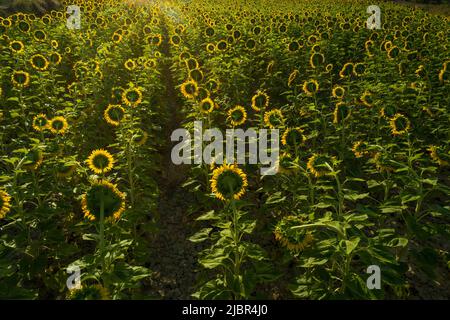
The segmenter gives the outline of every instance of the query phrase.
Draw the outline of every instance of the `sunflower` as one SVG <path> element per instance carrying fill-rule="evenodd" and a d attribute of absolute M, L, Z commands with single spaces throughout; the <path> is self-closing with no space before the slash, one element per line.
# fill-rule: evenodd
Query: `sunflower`
<path fill-rule="evenodd" d="M 322 65 L 325 61 L 324 55 L 318 52 L 314 52 L 310 57 L 309 62 L 312 68 L 314 69 L 320 65 Z"/>
<path fill-rule="evenodd" d="M 313 154 L 308 160 L 307 164 L 307 168 L 315 177 L 319 177 L 330 174 L 332 169 L 331 169 L 335 160 L 334 158 L 329 156 L 325 154 Z"/>
<path fill-rule="evenodd" d="M 213 79 L 211 79 L 207 81 L 206 85 L 207 89 L 214 93 L 215 93 L 219 90 L 220 84 L 217 80 Z"/>
<path fill-rule="evenodd" d="M 345 90 L 342 86 L 336 85 L 332 90 L 332 95 L 334 98 L 341 99 L 343 98 L 345 94 Z"/>
<path fill-rule="evenodd" d="M 340 71 L 339 74 L 341 78 L 344 78 L 350 76 L 354 71 L 353 72 L 354 66 L 354 64 L 350 62 L 346 62 Z"/>
<path fill-rule="evenodd" d="M 300 73 L 296 68 L 295 70 L 290 73 L 288 80 L 288 86 L 291 87 L 293 83 L 297 78 Z"/>
<path fill-rule="evenodd" d="M 135 107 L 142 103 L 142 92 L 140 88 L 133 85 L 127 89 L 123 91 L 122 96 L 122 101 L 125 105 L 133 107 Z"/>
<path fill-rule="evenodd" d="M 366 90 L 361 96 L 360 99 L 363 104 L 368 107 L 372 107 L 373 105 L 373 100 L 372 93 Z"/>
<path fill-rule="evenodd" d="M 217 42 L 216 47 L 217 49 L 221 51 L 225 51 L 228 47 L 228 43 L 224 40 L 221 40 Z"/>
<path fill-rule="evenodd" d="M 379 172 L 392 172 L 394 169 L 389 165 L 390 163 L 390 159 L 387 153 L 385 152 L 376 152 L 373 157 L 373 163 L 374 161 L 376 167 Z"/>
<path fill-rule="evenodd" d="M 400 53 L 400 49 L 396 46 L 392 46 L 388 51 L 388 57 L 391 59 L 393 59 L 397 57 Z"/>
<path fill-rule="evenodd" d="M 180 90 L 184 97 L 188 99 L 194 99 L 198 94 L 198 86 L 197 82 L 191 79 L 190 79 L 181 84 Z"/>
<path fill-rule="evenodd" d="M 215 44 L 211 43 L 207 43 L 209 44 L 206 44 L 206 49 L 208 53 L 212 53 L 214 52 L 216 48 Z"/>
<path fill-rule="evenodd" d="M 70 290 L 68 297 L 68 299 L 73 300 L 108 300 L 110 299 L 108 290 L 102 286 L 98 284 L 97 285 L 83 286 L 81 288 L 77 289 Z"/>
<path fill-rule="evenodd" d="M 57 52 L 52 52 L 49 57 L 49 61 L 54 64 L 57 65 L 59 65 L 60 64 L 62 60 L 62 55 Z"/>
<path fill-rule="evenodd" d="M 444 157 L 450 160 L 450 153 L 445 154 L 445 153 L 442 147 L 438 147 L 433 145 L 426 149 L 430 152 L 430 156 L 433 161 L 437 163 L 438 163 L 439 166 L 448 166 L 449 164 L 450 163 L 446 160 L 442 159 Z"/>
<path fill-rule="evenodd" d="M 111 38 L 113 42 L 118 43 L 120 43 L 122 41 L 123 37 L 122 35 L 116 32 L 115 32 L 112 37 L 113 38 Z"/>
<path fill-rule="evenodd" d="M 136 67 L 136 63 L 131 59 L 129 59 L 125 61 L 124 66 L 127 70 L 131 71 L 135 69 Z"/>
<path fill-rule="evenodd" d="M 301 47 L 300 43 L 298 41 L 294 40 L 295 41 L 291 41 L 287 46 L 288 51 L 290 52 L 294 52 L 298 51 Z"/>
<path fill-rule="evenodd" d="M 63 134 L 67 131 L 68 127 L 68 123 L 66 119 L 62 116 L 59 116 L 55 117 L 50 120 L 49 127 L 50 131 L 55 134 Z"/>
<path fill-rule="evenodd" d="M 365 48 L 368 56 L 371 57 L 374 55 L 372 51 L 371 52 L 371 48 L 374 46 L 374 42 L 371 40 L 367 40 L 365 43 Z"/>
<path fill-rule="evenodd" d="M 229 110 L 228 109 L 227 115 L 228 113 L 228 118 L 233 126 L 237 126 L 241 125 L 245 122 L 247 118 L 247 114 L 244 107 L 238 105 L 233 108 Z"/>
<path fill-rule="evenodd" d="M 307 138 L 306 137 L 303 133 L 305 132 L 300 128 L 287 128 L 284 132 L 281 139 L 282 145 L 292 147 L 294 147 L 300 144 L 305 142 Z"/>
<path fill-rule="evenodd" d="M 245 173 L 235 165 L 223 164 L 223 165 L 215 169 L 212 176 L 211 183 L 211 187 L 213 194 L 214 192 L 215 197 L 223 201 L 233 199 L 237 200 L 241 198 L 246 191 L 246 187 L 248 186 L 247 177 Z"/>
<path fill-rule="evenodd" d="M 356 76 L 360 76 L 364 74 L 366 69 L 366 65 L 364 63 L 358 62 L 359 63 L 355 63 L 353 69 L 353 74 Z"/>
<path fill-rule="evenodd" d="M 33 36 L 35 40 L 40 42 L 46 40 L 47 38 L 47 33 L 46 35 L 45 31 L 41 30 L 36 30 L 35 32 L 34 30 Z"/>
<path fill-rule="evenodd" d="M 356 141 L 353 145 L 351 150 L 354 154 L 356 158 L 361 158 L 364 156 L 369 155 L 369 151 L 367 150 L 368 146 L 368 145 L 366 142 L 362 141 Z"/>
<path fill-rule="evenodd" d="M 270 98 L 269 97 L 266 93 L 265 91 L 258 90 L 256 94 L 252 97 L 252 103 L 251 105 L 252 109 L 253 109 L 258 112 L 262 109 L 260 108 L 266 108 L 268 107 Z"/>
<path fill-rule="evenodd" d="M 104 118 L 107 123 L 113 126 L 118 126 L 123 118 L 125 114 L 125 110 L 122 106 L 118 105 L 111 105 L 111 104 L 105 109 L 104 114 Z"/>
<path fill-rule="evenodd" d="M 284 119 L 282 111 L 278 109 L 274 109 L 266 112 L 265 111 L 264 118 L 265 125 L 272 129 L 278 128 L 280 126 L 284 125 Z"/>
<path fill-rule="evenodd" d="M 310 247 L 314 239 L 311 233 L 305 229 L 292 229 L 292 227 L 301 225 L 307 223 L 307 221 L 299 216 L 295 216 L 291 215 L 282 218 L 277 224 L 274 231 L 275 239 L 281 243 L 286 248 L 291 251 L 296 252 L 302 251 L 308 247 Z"/>
<path fill-rule="evenodd" d="M 9 46 L 12 52 L 18 54 L 20 54 L 24 52 L 24 46 L 23 42 L 15 40 L 9 43 Z"/>
<path fill-rule="evenodd" d="M 99 220 L 101 217 L 101 203 L 103 199 L 104 217 L 106 221 L 110 221 L 112 222 L 117 221 L 125 210 L 125 194 L 120 191 L 117 186 L 105 180 L 98 180 L 93 183 L 91 187 L 82 197 L 81 204 L 84 217 L 91 221 Z"/>
<path fill-rule="evenodd" d="M 51 45 L 53 49 L 57 49 L 59 45 L 59 44 L 57 40 L 51 40 Z"/>
<path fill-rule="evenodd" d="M 207 97 L 200 101 L 199 106 L 201 112 L 206 114 L 211 113 L 214 109 L 214 102 L 211 98 Z"/>
<path fill-rule="evenodd" d="M 156 60 L 154 59 L 147 59 L 144 63 L 144 68 L 147 69 L 152 69 L 156 68 L 157 64 Z"/>
<path fill-rule="evenodd" d="M 35 54 L 30 58 L 30 62 L 33 68 L 39 71 L 43 71 L 47 70 L 49 65 L 49 60 L 48 62 L 47 58 L 40 54 Z"/>
<path fill-rule="evenodd" d="M 173 46 L 177 46 L 180 45 L 181 41 L 181 40 L 180 36 L 176 35 L 172 35 L 170 38 L 170 42 Z"/>
<path fill-rule="evenodd" d="M 29 85 L 30 81 L 30 74 L 24 71 L 14 71 L 12 75 L 11 74 L 11 79 L 14 86 L 21 88 L 26 87 Z"/>
<path fill-rule="evenodd" d="M 132 140 L 136 145 L 141 146 L 145 144 L 147 142 L 148 138 L 148 133 L 145 131 L 141 129 L 138 129 L 137 133 L 134 134 Z"/>
<path fill-rule="evenodd" d="M 197 83 L 202 81 L 204 76 L 203 77 L 203 72 L 199 69 L 193 69 L 189 71 L 189 78 L 190 78 L 197 82 Z"/>
<path fill-rule="evenodd" d="M 56 174 L 58 178 L 67 178 L 71 177 L 76 170 L 77 166 L 77 164 L 72 162 L 60 161 L 57 166 L 56 170 L 57 172 Z"/>
<path fill-rule="evenodd" d="M 46 115 L 41 113 L 41 114 L 34 116 L 32 124 L 33 129 L 39 132 L 41 132 L 45 130 L 50 128 L 48 119 L 47 119 Z"/>
<path fill-rule="evenodd" d="M 304 82 L 303 87 L 303 91 L 309 96 L 311 96 L 318 92 L 319 88 L 319 84 L 316 80 L 312 79 Z"/>
<path fill-rule="evenodd" d="M 391 130 L 393 135 L 402 135 L 409 131 L 410 127 L 410 122 L 408 118 L 401 114 L 400 113 L 396 113 L 390 120 L 390 124 Z"/>
<path fill-rule="evenodd" d="M 337 124 L 349 118 L 351 112 L 350 107 L 343 102 L 338 102 L 335 107 L 333 114 L 333 123 Z"/>
<path fill-rule="evenodd" d="M 24 167 L 25 169 L 34 171 L 38 169 L 41 165 L 43 162 L 43 155 L 41 151 L 37 149 L 33 149 L 26 154 Z"/>
<path fill-rule="evenodd" d="M 1 189 L 0 190 L 0 219 L 2 219 L 10 212 L 11 206 L 11 198 L 7 192 Z"/>
<path fill-rule="evenodd" d="M 115 161 L 112 155 L 107 151 L 103 149 L 99 149 L 92 151 L 87 160 L 86 161 L 89 167 L 94 173 L 99 174 L 107 173 L 113 169 L 114 163 Z"/>

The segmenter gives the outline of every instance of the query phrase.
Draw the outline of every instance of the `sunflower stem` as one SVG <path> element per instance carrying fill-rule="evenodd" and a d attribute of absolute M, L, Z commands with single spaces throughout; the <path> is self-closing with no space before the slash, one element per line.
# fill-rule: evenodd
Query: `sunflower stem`
<path fill-rule="evenodd" d="M 105 247 L 104 240 L 104 199 L 103 192 L 101 192 L 100 199 L 100 253 L 101 261 L 102 273 L 102 277 L 104 276 L 105 270 L 104 250 L 104 245 Z"/>

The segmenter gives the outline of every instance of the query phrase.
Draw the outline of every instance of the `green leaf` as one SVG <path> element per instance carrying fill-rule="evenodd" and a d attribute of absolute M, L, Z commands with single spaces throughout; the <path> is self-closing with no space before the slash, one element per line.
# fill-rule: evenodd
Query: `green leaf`
<path fill-rule="evenodd" d="M 189 241 L 196 243 L 205 241 L 205 240 L 209 239 L 209 235 L 212 230 L 212 228 L 204 228 L 189 238 Z"/>

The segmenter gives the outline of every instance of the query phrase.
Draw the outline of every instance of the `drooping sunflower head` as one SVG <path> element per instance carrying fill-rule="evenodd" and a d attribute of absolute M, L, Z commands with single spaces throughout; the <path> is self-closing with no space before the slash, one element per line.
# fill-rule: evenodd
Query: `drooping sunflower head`
<path fill-rule="evenodd" d="M 143 97 L 142 92 L 140 88 L 133 85 L 123 91 L 122 96 L 122 102 L 126 105 L 132 107 L 136 107 L 140 104 L 142 103 L 142 99 Z"/>
<path fill-rule="evenodd" d="M 195 99 L 195 98 L 198 94 L 199 89 L 198 86 L 197 82 L 191 79 L 190 79 L 181 84 L 180 90 L 184 97 L 188 99 Z"/>
<path fill-rule="evenodd" d="M 391 172 L 395 169 L 391 167 L 391 159 L 388 153 L 384 151 L 378 151 L 380 152 L 376 152 L 373 156 L 373 162 L 379 172 Z"/>
<path fill-rule="evenodd" d="M 410 123 L 409 119 L 405 116 L 399 113 L 396 113 L 390 120 L 390 125 L 392 134 L 395 135 L 402 135 L 408 132 L 410 128 Z"/>
<path fill-rule="evenodd" d="M 396 106 L 392 105 L 388 105 L 383 107 L 380 109 L 380 115 L 382 118 L 389 119 L 393 117 L 397 112 L 397 110 Z"/>
<path fill-rule="evenodd" d="M 325 60 L 325 58 L 323 54 L 319 52 L 315 52 L 310 56 L 310 60 L 309 61 L 312 68 L 314 69 L 323 64 L 324 64 Z"/>
<path fill-rule="evenodd" d="M 430 158 L 440 166 L 448 166 L 450 163 L 450 150 L 446 152 L 445 153 L 445 148 L 441 146 L 436 146 L 432 145 L 427 149 L 430 153 Z"/>
<path fill-rule="evenodd" d="M 66 119 L 62 116 L 56 116 L 50 120 L 49 127 L 50 131 L 55 134 L 63 135 L 68 129 L 68 123 Z"/>
<path fill-rule="evenodd" d="M 95 285 L 83 286 L 79 289 L 74 289 L 69 292 L 68 299 L 73 300 L 108 300 L 110 299 L 108 290 L 102 286 L 98 284 L 99 285 Z"/>
<path fill-rule="evenodd" d="M 26 87 L 29 85 L 30 81 L 30 74 L 24 71 L 14 71 L 12 75 L 11 76 L 11 80 L 14 86 L 21 88 Z"/>
<path fill-rule="evenodd" d="M 362 158 L 362 157 L 370 154 L 370 152 L 368 150 L 368 146 L 367 142 L 359 140 L 360 141 L 357 141 L 353 144 L 352 149 L 351 149 L 354 154 L 356 158 Z"/>
<path fill-rule="evenodd" d="M 30 58 L 30 62 L 33 68 L 39 71 L 44 71 L 48 69 L 49 63 L 49 62 L 46 57 L 40 54 L 35 54 Z"/>
<path fill-rule="evenodd" d="M 46 115 L 41 113 L 35 116 L 34 116 L 32 125 L 33 129 L 39 132 L 41 132 L 47 129 L 49 129 L 49 122 L 46 116 Z"/>
<path fill-rule="evenodd" d="M 287 128 L 284 132 L 281 139 L 282 145 L 289 147 L 294 148 L 306 142 L 306 136 L 304 135 L 304 131 L 300 128 Z"/>
<path fill-rule="evenodd" d="M 121 123 L 120 122 L 124 117 L 126 112 L 124 108 L 122 106 L 118 105 L 111 105 L 111 104 L 105 109 L 104 114 L 104 118 L 107 123 L 113 126 L 117 126 Z"/>
<path fill-rule="evenodd" d="M 285 247 L 289 250 L 295 252 L 303 251 L 306 248 L 311 246 L 314 240 L 311 232 L 306 229 L 292 229 L 292 227 L 299 226 L 303 225 L 308 223 L 307 219 L 303 217 L 299 216 L 295 216 L 291 215 L 282 218 L 277 224 L 274 231 L 275 239 L 281 243 Z"/>
<path fill-rule="evenodd" d="M 337 99 L 341 99 L 343 98 L 345 94 L 345 90 L 342 86 L 336 85 L 332 90 L 332 96 Z"/>
<path fill-rule="evenodd" d="M 349 75 L 353 74 L 354 64 L 350 62 L 346 62 L 340 71 L 339 74 L 341 78 L 345 78 L 351 76 Z"/>
<path fill-rule="evenodd" d="M 319 84 L 315 79 L 311 79 L 304 82 L 303 86 L 303 90 L 308 96 L 312 96 L 318 92 L 319 88 Z"/>
<path fill-rule="evenodd" d="M 233 108 L 229 110 L 228 111 L 228 118 L 232 125 L 233 126 L 238 126 L 244 124 L 247 118 L 247 114 L 244 107 L 238 105 Z"/>
<path fill-rule="evenodd" d="M 313 154 L 308 160 L 307 164 L 307 168 L 315 177 L 319 177 L 331 174 L 333 171 L 333 167 L 335 160 L 334 158 L 326 154 Z"/>
<path fill-rule="evenodd" d="M 374 104 L 373 96 L 372 93 L 366 90 L 361 96 L 360 99 L 363 104 L 368 107 L 372 107 Z"/>
<path fill-rule="evenodd" d="M 391 46 L 387 52 L 387 54 L 390 59 L 394 59 L 399 56 L 400 52 L 400 49 L 396 46 L 392 45 L 394 46 Z"/>
<path fill-rule="evenodd" d="M 141 146 L 145 144 L 147 142 L 148 138 L 148 133 L 145 131 L 139 128 L 133 135 L 132 142 L 133 140 L 133 143 L 139 146 Z"/>
<path fill-rule="evenodd" d="M 300 73 L 296 68 L 295 70 L 290 73 L 288 80 L 288 86 L 290 87 L 294 84 L 295 81 L 298 77 Z"/>
<path fill-rule="evenodd" d="M 206 114 L 211 113 L 214 109 L 215 106 L 214 102 L 211 98 L 207 97 L 200 101 L 199 106 L 199 108 L 201 112 Z"/>
<path fill-rule="evenodd" d="M 270 99 L 268 94 L 264 91 L 258 90 L 256 94 L 252 97 L 252 103 L 251 105 L 252 109 L 253 109 L 258 112 L 262 109 L 264 109 L 268 107 L 269 105 L 269 101 Z"/>
<path fill-rule="evenodd" d="M 7 192 L 1 189 L 0 190 L 0 219 L 2 219 L 10 212 L 11 206 L 11 198 Z"/>
<path fill-rule="evenodd" d="M 91 221 L 99 221 L 101 218 L 101 202 L 103 202 L 104 216 L 104 220 L 113 222 L 117 221 L 125 210 L 125 194 L 120 191 L 117 186 L 106 180 L 99 180 L 94 182 L 90 188 L 82 197 L 81 204 L 84 217 Z"/>
<path fill-rule="evenodd" d="M 36 170 L 40 167 L 43 162 L 43 154 L 41 150 L 37 149 L 33 149 L 27 153 L 25 159 L 24 166 L 23 166 L 25 169 L 34 171 Z"/>
<path fill-rule="evenodd" d="M 282 111 L 279 109 L 274 109 L 264 113 L 264 121 L 266 125 L 267 126 L 272 129 L 279 128 L 279 127 L 284 125 L 284 117 Z"/>
<path fill-rule="evenodd" d="M 335 106 L 335 108 L 333 114 L 333 123 L 337 124 L 342 122 L 349 118 L 351 113 L 351 108 L 346 103 L 342 102 L 338 102 Z"/>
<path fill-rule="evenodd" d="M 223 165 L 215 169 L 212 176 L 211 183 L 211 188 L 216 198 L 224 201 L 232 199 L 239 200 L 245 193 L 248 185 L 247 178 L 246 174 L 239 168 L 235 165 L 223 164 Z"/>
<path fill-rule="evenodd" d="M 107 173 L 113 169 L 114 163 L 115 161 L 112 155 L 107 151 L 103 149 L 99 149 L 92 151 L 87 160 L 86 161 L 89 167 L 94 173 L 99 174 Z"/>

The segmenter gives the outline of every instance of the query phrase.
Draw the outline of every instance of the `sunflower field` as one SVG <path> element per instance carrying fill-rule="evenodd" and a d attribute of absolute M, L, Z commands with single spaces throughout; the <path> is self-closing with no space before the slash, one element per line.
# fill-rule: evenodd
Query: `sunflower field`
<path fill-rule="evenodd" d="M 18 11 L 0 17 L 0 299 L 442 299 L 450 299 L 450 17 L 387 1 L 345 0 L 234 0 L 63 0 L 60 7 L 46 12 Z M 174 164 L 172 132 L 181 127 L 192 133 L 199 120 L 205 129 L 279 129 L 278 172 L 274 175 L 260 175 L 261 164 L 213 163 Z M 381 27 L 367 28 L 371 5 L 380 6 Z M 78 8 L 79 29 L 69 27 L 74 18 L 73 6 Z M 379 281 L 370 287 L 371 269 L 379 272 Z"/>

